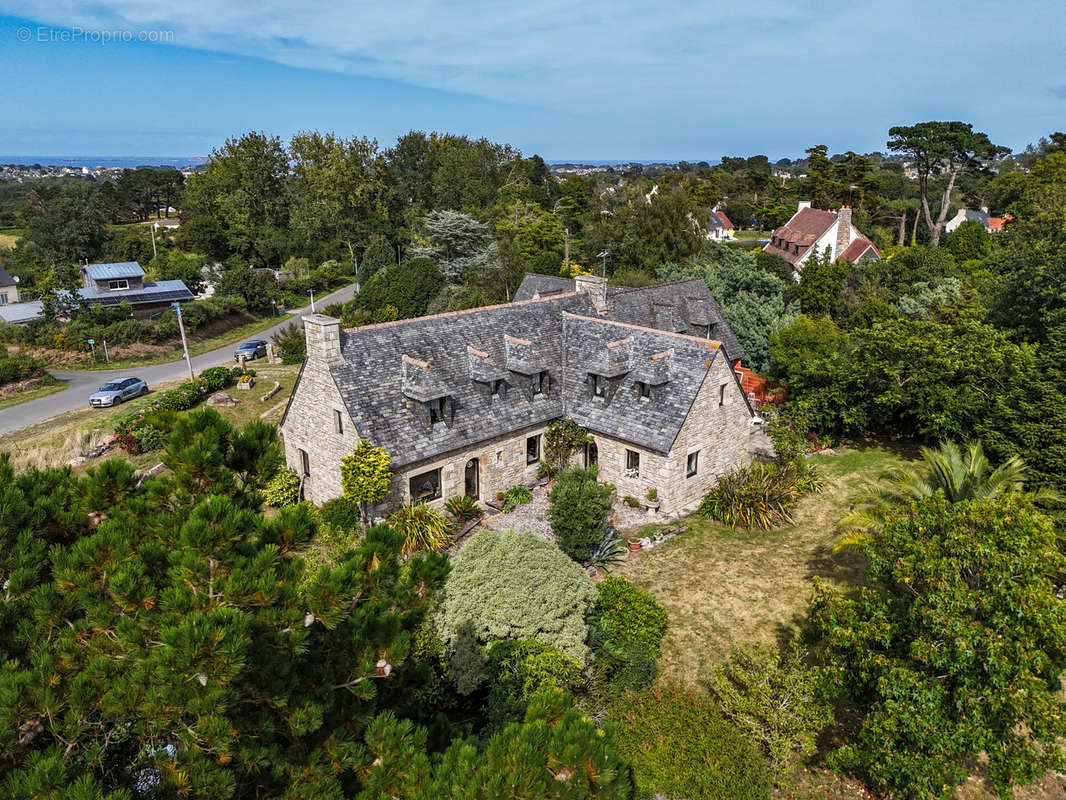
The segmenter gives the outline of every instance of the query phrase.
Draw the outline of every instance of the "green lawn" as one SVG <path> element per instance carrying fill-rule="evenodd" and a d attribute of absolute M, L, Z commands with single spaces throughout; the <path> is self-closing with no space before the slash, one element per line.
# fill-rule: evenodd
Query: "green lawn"
<path fill-rule="evenodd" d="M 660 669 L 663 679 L 697 685 L 706 674 L 709 666 L 726 658 L 732 645 L 755 641 L 770 642 L 795 630 L 804 617 L 815 576 L 846 584 L 855 582 L 862 574 L 861 557 L 849 551 L 834 552 L 835 525 L 848 509 L 851 498 L 891 465 L 904 461 L 902 452 L 879 445 L 843 448 L 836 456 L 816 457 L 815 462 L 825 477 L 824 491 L 801 500 L 790 526 L 770 532 L 733 531 L 722 525 L 693 516 L 685 532 L 655 549 L 636 554 L 615 571 L 653 594 L 669 613 L 669 630 L 664 641 Z"/>
<path fill-rule="evenodd" d="M 0 227 L 0 249 L 7 248 L 14 248 L 18 241 L 26 233 L 25 229 L 14 227 Z"/>
<path fill-rule="evenodd" d="M 8 408 L 26 402 L 38 399 L 68 389 L 69 385 L 48 376 L 50 380 L 45 382 L 33 389 L 10 397 L 0 398 L 0 410 Z"/>

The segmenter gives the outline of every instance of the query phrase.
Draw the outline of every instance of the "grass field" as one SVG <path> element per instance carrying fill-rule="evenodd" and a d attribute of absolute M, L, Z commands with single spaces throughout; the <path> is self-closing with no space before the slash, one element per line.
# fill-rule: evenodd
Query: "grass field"
<path fill-rule="evenodd" d="M 861 577 L 861 560 L 851 552 L 833 553 L 835 523 L 848 511 L 849 499 L 888 467 L 905 459 L 901 452 L 875 445 L 843 449 L 837 456 L 817 457 L 815 462 L 826 479 L 822 492 L 805 497 L 797 508 L 792 525 L 770 532 L 734 531 L 717 523 L 693 516 L 685 533 L 628 561 L 615 571 L 652 593 L 667 609 L 671 620 L 659 666 L 665 679 L 696 685 L 706 674 L 709 666 L 724 659 L 734 644 L 756 641 L 769 643 L 794 631 L 806 610 L 815 576 L 849 585 Z"/>
<path fill-rule="evenodd" d="M 152 403 L 157 392 L 168 387 L 161 386 L 148 395 L 114 409 L 93 409 L 86 407 L 24 429 L 0 436 L 0 451 L 11 452 L 12 462 L 21 467 L 49 467 L 66 465 L 86 450 L 109 441 L 118 422 L 135 411 Z M 274 423 L 278 422 L 293 388 L 299 365 L 256 365 L 256 384 L 251 390 L 243 391 L 231 387 L 225 391 L 239 401 L 237 407 L 217 409 L 222 416 L 235 425 L 242 426 L 255 418 Z M 140 467 L 151 466 L 159 461 L 159 451 L 131 457 L 116 449 L 108 452 L 105 458 L 122 457 Z M 259 400 L 273 385 L 275 380 L 281 384 L 281 391 L 265 403 Z M 83 465 L 88 467 L 100 462 L 98 458 Z"/>
<path fill-rule="evenodd" d="M 10 248 L 14 248 L 18 241 L 25 233 L 24 229 L 13 227 L 0 227 L 0 249 Z"/>

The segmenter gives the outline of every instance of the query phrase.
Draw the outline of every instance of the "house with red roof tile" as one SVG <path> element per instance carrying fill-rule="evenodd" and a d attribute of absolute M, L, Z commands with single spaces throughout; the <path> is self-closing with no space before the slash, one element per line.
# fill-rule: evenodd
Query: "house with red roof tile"
<path fill-rule="evenodd" d="M 831 260 L 845 260 L 851 263 L 881 259 L 881 255 L 875 245 L 852 224 L 852 208 L 845 206 L 836 211 L 812 208 L 810 201 L 800 201 L 797 211 L 787 223 L 773 232 L 770 241 L 763 250 L 781 256 L 793 266 L 797 274 L 801 272 L 804 263 L 813 253 L 824 254 L 827 250 Z"/>
<path fill-rule="evenodd" d="M 716 206 L 710 213 L 706 238 L 713 241 L 721 241 L 730 240 L 734 238 L 735 227 L 720 206 Z"/>

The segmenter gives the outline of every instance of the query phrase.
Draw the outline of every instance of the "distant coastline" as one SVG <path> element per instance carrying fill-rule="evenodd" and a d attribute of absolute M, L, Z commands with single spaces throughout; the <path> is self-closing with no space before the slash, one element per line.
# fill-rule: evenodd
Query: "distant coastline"
<path fill-rule="evenodd" d="M 134 168 L 142 166 L 168 166 L 180 169 L 197 166 L 206 163 L 207 157 L 168 157 L 146 156 L 123 157 L 113 156 L 55 156 L 33 155 L 28 156 L 0 155 L 0 165 L 9 165 L 30 166 L 34 165 L 49 166 L 63 166 L 75 168 L 85 167 L 91 169 L 98 167 L 113 168 Z"/>

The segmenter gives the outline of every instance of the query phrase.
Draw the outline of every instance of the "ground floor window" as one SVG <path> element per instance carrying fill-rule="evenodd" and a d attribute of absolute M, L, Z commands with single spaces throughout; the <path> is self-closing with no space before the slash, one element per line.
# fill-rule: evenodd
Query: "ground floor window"
<path fill-rule="evenodd" d="M 699 450 L 688 454 L 687 458 L 686 473 L 686 477 L 692 477 L 696 475 L 698 470 L 698 462 Z"/>
<path fill-rule="evenodd" d="M 640 465 L 640 455 L 637 451 L 626 449 L 626 460 L 625 477 L 635 478 L 639 477 Z"/>
<path fill-rule="evenodd" d="M 540 458 L 540 435 L 527 437 L 527 464 L 532 464 L 538 462 Z"/>
<path fill-rule="evenodd" d="M 410 477 L 410 494 L 412 503 L 425 502 L 441 498 L 441 471 L 437 469 Z"/>

